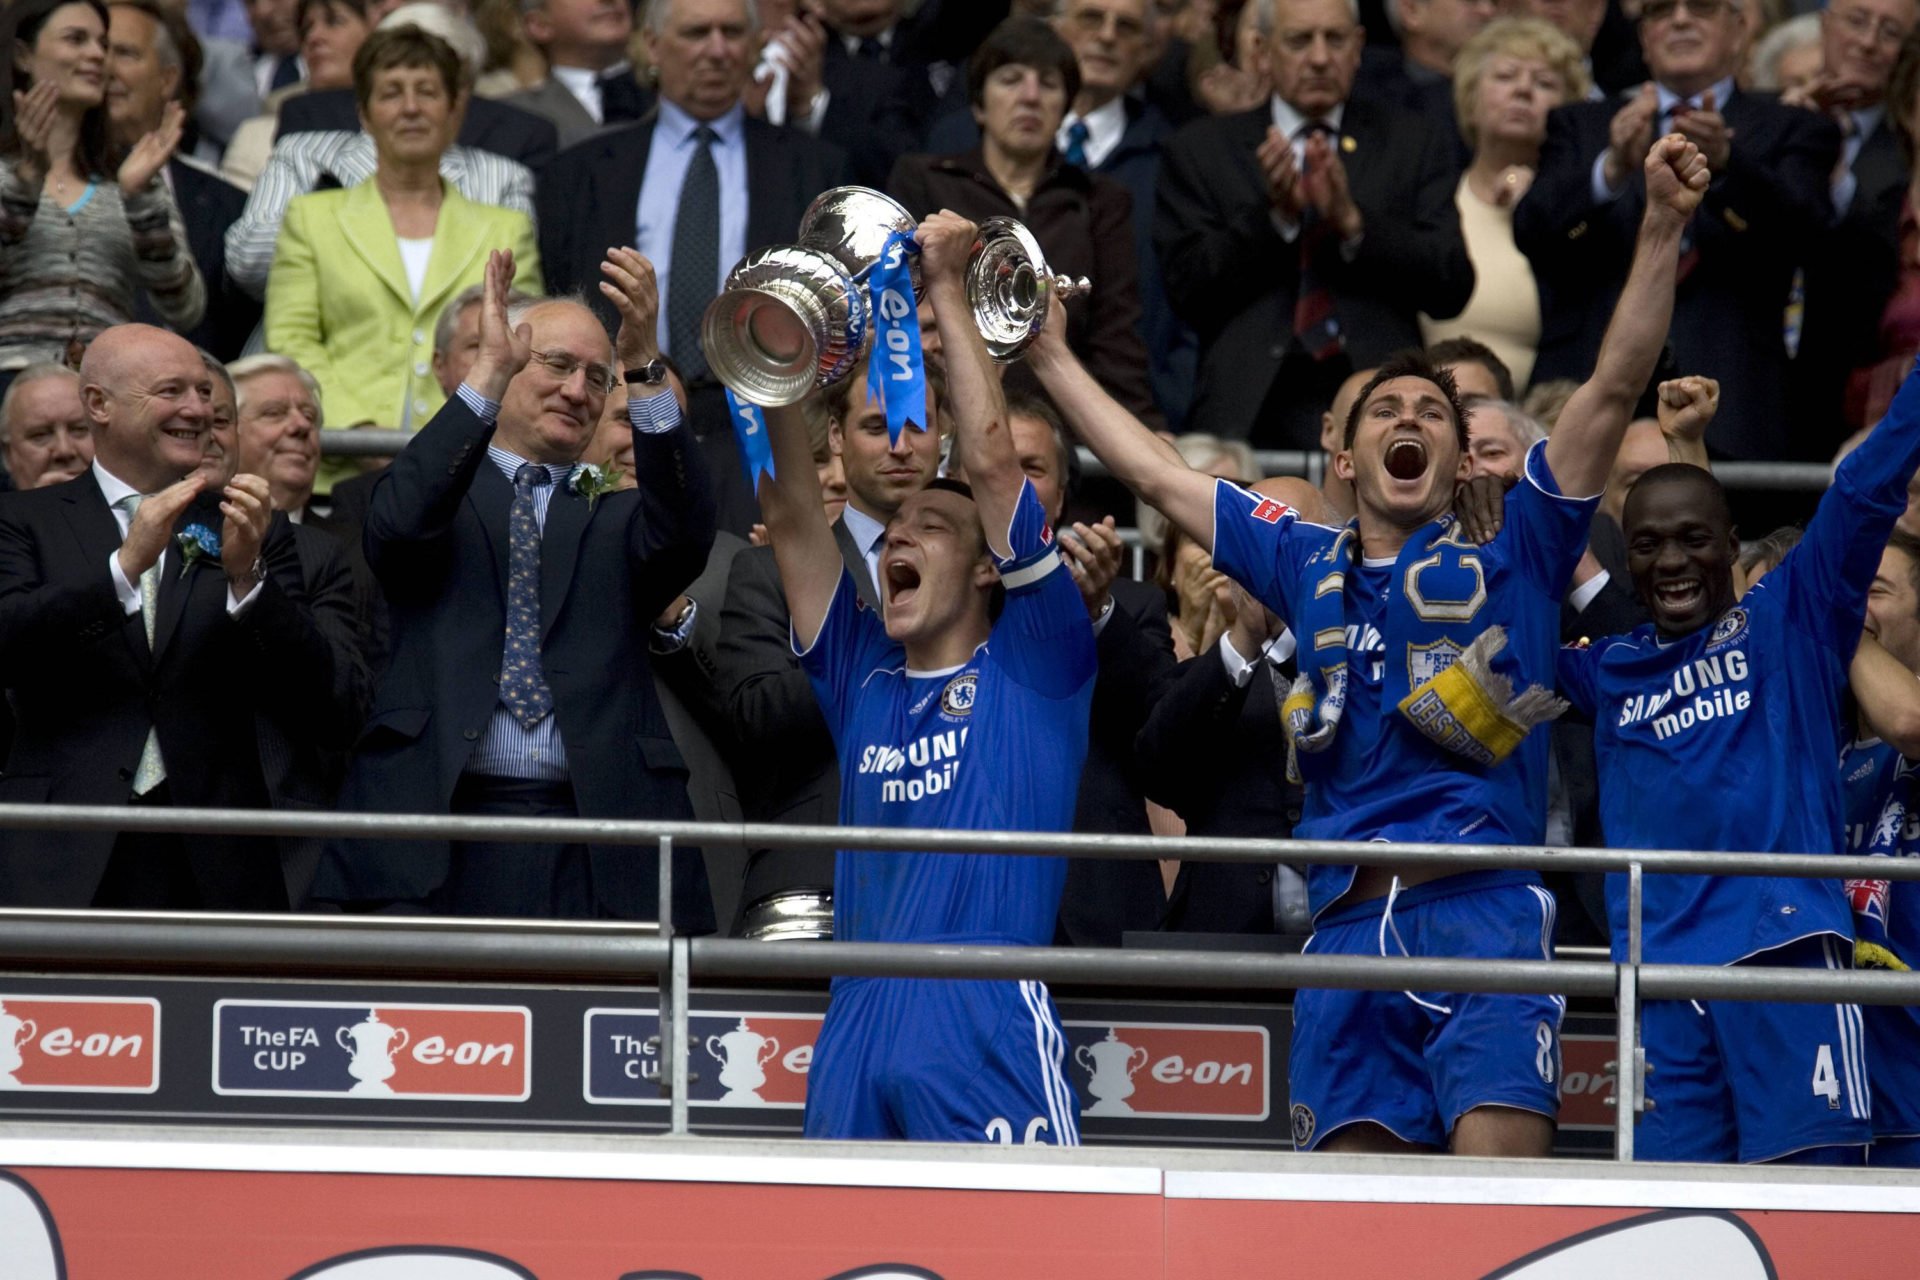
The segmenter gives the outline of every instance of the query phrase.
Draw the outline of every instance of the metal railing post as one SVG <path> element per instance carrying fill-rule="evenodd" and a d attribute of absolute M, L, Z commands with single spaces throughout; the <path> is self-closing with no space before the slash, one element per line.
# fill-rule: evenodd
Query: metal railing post
<path fill-rule="evenodd" d="M 670 1132 L 675 1135 L 687 1135 L 689 1119 L 690 1048 L 688 1044 L 690 992 L 690 941 L 683 936 L 671 940 L 669 966 L 673 991 L 672 1004 L 672 1042 L 677 1047 L 672 1061 L 670 1107 Z"/>
<path fill-rule="evenodd" d="M 659 937 L 668 944 L 666 968 L 656 974 L 657 1020 L 656 1041 L 660 1055 L 661 1067 L 658 1086 L 673 1106 L 679 1105 L 680 1092 L 675 1081 L 684 1081 L 680 1068 L 684 1057 L 676 1033 L 674 963 L 677 954 L 672 927 L 672 836 L 664 835 L 658 839 L 657 908 Z"/>
<path fill-rule="evenodd" d="M 1617 1036 L 1615 1070 L 1615 1118 L 1616 1160 L 1632 1163 L 1634 1156 L 1635 1124 L 1645 1105 L 1645 1054 L 1639 1038 L 1639 971 L 1642 960 L 1642 926 L 1643 880 L 1641 863 L 1634 861 L 1628 866 L 1628 896 L 1629 934 L 1626 964 L 1617 966 Z"/>

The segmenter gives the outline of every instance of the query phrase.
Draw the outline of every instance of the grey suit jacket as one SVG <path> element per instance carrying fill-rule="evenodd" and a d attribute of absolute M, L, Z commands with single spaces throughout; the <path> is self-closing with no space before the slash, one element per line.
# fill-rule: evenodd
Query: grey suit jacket
<path fill-rule="evenodd" d="M 559 81 L 549 78 L 534 85 L 506 95 L 502 101 L 542 117 L 554 125 L 559 135 L 559 144 L 563 149 L 598 132 L 605 126 L 594 120 L 576 96 Z"/>

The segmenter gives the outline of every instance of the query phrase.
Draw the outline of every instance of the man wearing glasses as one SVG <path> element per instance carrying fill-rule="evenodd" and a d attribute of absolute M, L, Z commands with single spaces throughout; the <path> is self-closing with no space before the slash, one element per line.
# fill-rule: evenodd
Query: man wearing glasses
<path fill-rule="evenodd" d="M 1531 262 L 1542 297 L 1542 333 L 1534 381 L 1588 375 L 1624 278 L 1645 199 L 1638 163 L 1654 137 L 1677 133 L 1697 145 L 1709 163 L 1713 182 L 1684 239 L 1671 343 L 1682 370 L 1719 379 L 1724 397 L 1707 441 L 1718 457 L 1779 460 L 1818 446 L 1787 435 L 1785 311 L 1795 271 L 1832 220 L 1829 185 L 1841 142 L 1832 121 L 1735 88 L 1734 76 L 1742 48 L 1741 0 L 1645 0 L 1639 21 L 1642 52 L 1653 78 L 1622 100 L 1570 104 L 1551 113 L 1536 180 L 1514 215 L 1515 240 Z"/>
<path fill-rule="evenodd" d="M 701 452 L 689 440 L 657 353 L 655 272 L 637 251 L 610 249 L 600 289 L 622 316 L 612 348 L 595 313 L 575 299 L 536 300 L 508 307 L 513 255 L 496 250 L 488 263 L 476 359 L 454 395 L 398 457 L 374 491 L 364 531 L 368 560 L 390 603 L 393 653 L 350 768 L 341 808 L 530 817 L 692 818 L 685 770 L 655 691 L 647 651 L 685 642 L 693 609 L 661 616 L 703 566 L 713 538 L 714 512 Z M 467 916 L 653 919 L 658 912 L 653 851 L 554 843 L 344 841 L 328 851 L 313 896 L 359 909 Z M 578 465 L 610 396 L 624 396 L 633 428 L 637 489 L 615 489 L 612 477 Z M 675 925 L 696 932 L 712 929 L 711 905 L 698 853 L 678 851 L 673 908 Z"/>

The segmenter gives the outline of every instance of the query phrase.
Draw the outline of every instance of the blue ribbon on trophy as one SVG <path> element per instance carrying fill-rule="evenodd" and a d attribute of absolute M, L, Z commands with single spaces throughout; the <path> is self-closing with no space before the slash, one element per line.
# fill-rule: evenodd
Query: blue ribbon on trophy
<path fill-rule="evenodd" d="M 920 252 L 911 231 L 894 231 L 867 275 L 877 338 L 868 362 L 868 398 L 884 407 L 891 443 L 897 446 L 901 433 L 908 425 L 925 432 L 927 419 L 925 377 L 916 300 L 909 272 L 908 256 Z"/>
<path fill-rule="evenodd" d="M 749 484 L 757 486 L 761 473 L 771 477 L 775 474 L 771 442 L 763 408 L 759 406 L 740 400 L 730 388 L 724 388 L 731 421 L 741 452 Z"/>

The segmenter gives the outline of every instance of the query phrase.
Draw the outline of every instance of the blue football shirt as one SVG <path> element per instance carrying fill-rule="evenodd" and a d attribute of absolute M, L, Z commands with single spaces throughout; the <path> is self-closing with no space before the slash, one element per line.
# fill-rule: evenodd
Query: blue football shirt
<path fill-rule="evenodd" d="M 1893 788 L 1896 771 L 1900 758 L 1897 749 L 1877 738 L 1855 740 L 1845 748 L 1841 757 L 1840 770 L 1846 830 L 1843 852 L 1857 855 L 1867 853 L 1871 836 Z"/>
<path fill-rule="evenodd" d="M 1867 594 L 1895 519 L 1905 509 L 1907 480 L 1920 462 L 1920 419 L 1908 391 L 1862 445 L 1843 461 L 1799 544 L 1725 616 L 1685 637 L 1663 640 L 1652 625 L 1561 653 L 1560 691 L 1593 718 L 1603 831 L 1611 847 L 1778 852 L 1833 853 L 1846 846 L 1842 785 L 1836 766 L 1851 729 L 1843 714 L 1848 667 L 1862 631 Z M 1853 936 L 1849 908 L 1839 880 L 1653 875 L 1644 878 L 1643 951 L 1648 962 L 1728 964 L 1812 935 Z M 1626 876 L 1608 876 L 1607 897 L 1616 958 L 1625 958 Z"/>
<path fill-rule="evenodd" d="M 989 830 L 1070 831 L 1086 752 L 1096 653 L 1088 611 L 1056 548 L 1031 484 L 1024 486 L 1007 539 L 1013 557 L 1000 563 L 1007 601 L 986 642 L 959 668 L 914 672 L 844 571 L 816 642 L 800 655 L 835 741 L 842 780 L 840 819 L 844 825 Z M 839 940 L 1051 944 L 1065 879 L 1064 858 L 841 850 L 835 861 L 835 935 Z"/>
<path fill-rule="evenodd" d="M 1507 495 L 1503 528 L 1493 541 L 1469 554 L 1479 573 L 1463 581 L 1433 582 L 1417 563 L 1403 576 L 1394 562 L 1356 562 L 1346 575 L 1344 597 L 1348 652 L 1348 704 L 1330 749 L 1329 776 L 1308 787 L 1296 839 L 1539 844 L 1544 837 L 1548 734 L 1535 731 L 1500 764 L 1486 768 L 1433 743 L 1382 695 L 1388 661 L 1416 662 L 1418 653 L 1390 654 L 1383 636 L 1390 599 L 1395 592 L 1415 593 L 1429 604 L 1463 611 L 1478 627 L 1504 625 L 1509 643 L 1495 664 L 1518 688 L 1552 684 L 1562 598 L 1584 548 L 1598 498 L 1574 499 L 1561 495 L 1540 443 L 1529 452 L 1523 478 Z M 1328 569 L 1312 562 L 1341 536 L 1340 529 L 1305 522 L 1289 507 L 1222 480 L 1215 490 L 1214 564 L 1298 629 L 1301 606 Z M 1356 875 L 1352 866 L 1314 866 L 1309 869 L 1309 902 L 1316 918 L 1345 893 Z"/>

